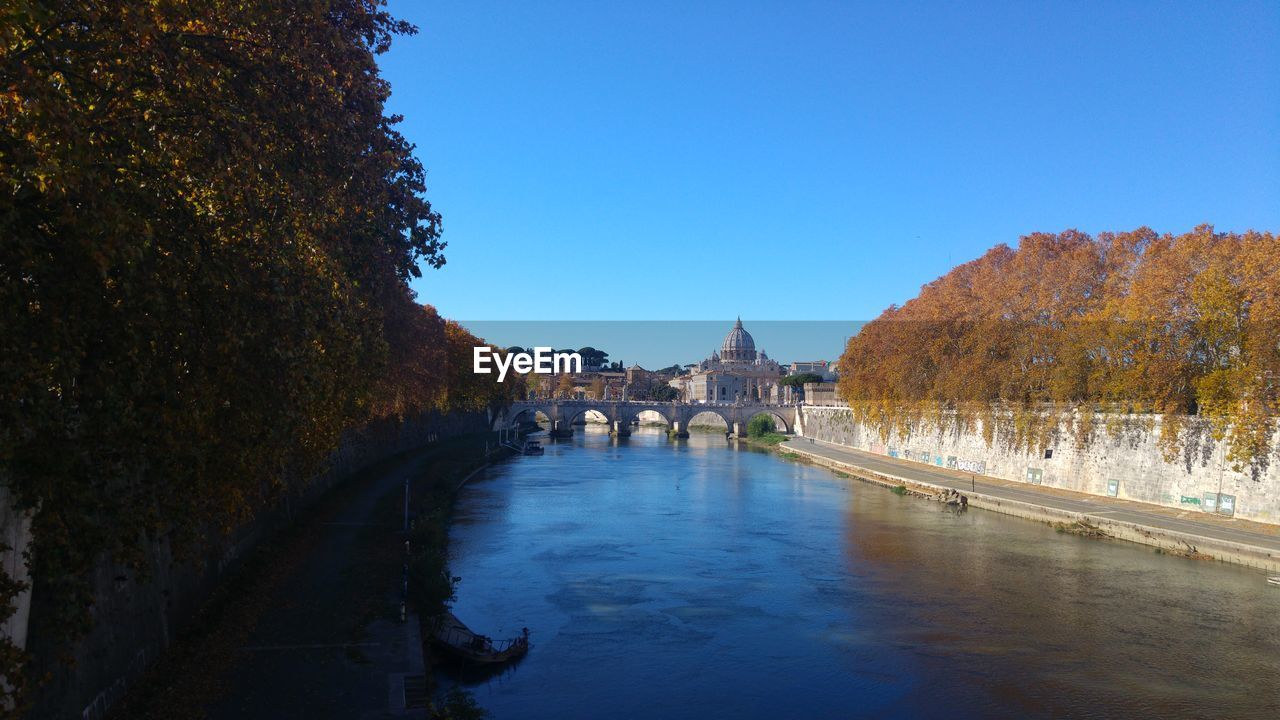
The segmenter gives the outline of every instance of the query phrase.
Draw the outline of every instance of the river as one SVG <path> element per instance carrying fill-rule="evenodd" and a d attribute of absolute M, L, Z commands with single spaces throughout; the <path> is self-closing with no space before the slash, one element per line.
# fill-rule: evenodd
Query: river
<path fill-rule="evenodd" d="M 960 513 L 753 449 L 737 449 L 713 433 L 673 442 L 654 429 L 617 441 L 590 425 L 571 440 L 548 444 L 545 456 L 517 457 L 494 466 L 463 488 L 450 536 L 451 570 L 461 578 L 454 612 L 478 630 L 502 638 L 530 627 L 533 648 L 518 666 L 469 688 L 494 718 L 699 718 L 1280 717 L 1280 589 L 1267 587 L 1258 571 L 1155 554 L 1150 547 L 1057 534 L 1050 526 L 974 509 Z"/>

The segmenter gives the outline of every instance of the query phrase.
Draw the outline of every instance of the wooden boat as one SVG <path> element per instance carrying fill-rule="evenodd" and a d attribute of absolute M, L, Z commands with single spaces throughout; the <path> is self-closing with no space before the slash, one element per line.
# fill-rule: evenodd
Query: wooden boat
<path fill-rule="evenodd" d="M 450 612 L 446 611 L 440 619 L 432 633 L 432 640 L 435 645 L 458 659 L 474 663 L 492 665 L 506 663 L 524 656 L 530 647 L 528 629 L 524 628 L 521 636 L 496 643 L 488 637 L 475 633 Z"/>
<path fill-rule="evenodd" d="M 523 455 L 541 455 L 544 453 L 544 449 L 538 441 L 534 440 L 528 440 L 525 445 L 522 451 Z"/>
<path fill-rule="evenodd" d="M 1280 586 L 1280 576 L 1272 576 L 1267 578 L 1267 583 L 1274 586 Z"/>

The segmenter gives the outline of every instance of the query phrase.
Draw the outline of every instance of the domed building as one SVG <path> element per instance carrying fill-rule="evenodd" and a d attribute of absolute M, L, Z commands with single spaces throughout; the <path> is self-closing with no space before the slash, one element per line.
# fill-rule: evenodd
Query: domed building
<path fill-rule="evenodd" d="M 691 368 L 689 373 L 673 379 L 669 384 L 679 390 L 684 401 L 695 403 L 725 403 L 759 401 L 777 402 L 779 395 L 778 382 L 784 374 L 783 368 L 763 351 L 756 351 L 754 339 L 738 318 L 722 343 L 720 350 Z"/>

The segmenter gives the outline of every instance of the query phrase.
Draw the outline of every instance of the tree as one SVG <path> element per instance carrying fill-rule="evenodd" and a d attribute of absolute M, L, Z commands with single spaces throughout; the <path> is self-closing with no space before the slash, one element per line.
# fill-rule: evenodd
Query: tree
<path fill-rule="evenodd" d="M 527 397 L 542 398 L 549 396 L 549 384 L 545 376 L 530 372 L 524 376 L 524 381 L 527 392 Z"/>
<path fill-rule="evenodd" d="M 748 436 L 758 438 L 776 432 L 775 422 L 772 416 L 763 413 L 753 416 L 748 422 Z"/>
<path fill-rule="evenodd" d="M 599 400 L 604 399 L 605 393 L 605 383 L 602 377 L 595 377 L 590 384 L 589 394 L 592 399 Z"/>
<path fill-rule="evenodd" d="M 1208 225 L 1181 235 L 1159 235 L 1147 228 L 1092 237 L 1077 231 L 1025 235 L 1015 249 L 1001 245 L 924 286 L 920 294 L 901 307 L 891 306 L 850 340 L 840 361 L 839 391 L 859 419 L 878 425 L 885 439 L 921 421 L 969 424 L 980 418 L 989 443 L 998 435 L 1007 443 L 1035 451 L 1062 425 L 1070 428 L 1082 444 L 1090 442 L 1099 412 L 1156 414 L 1162 418 L 1160 442 L 1170 460 L 1186 448 L 1191 433 L 1207 432 L 1212 440 L 1226 442 L 1233 466 L 1259 475 L 1269 465 L 1280 400 L 1280 349 L 1275 340 L 1280 324 L 1280 242 L 1272 233 L 1217 233 Z"/>
<path fill-rule="evenodd" d="M 575 391 L 575 387 L 572 376 L 568 373 L 560 374 L 557 389 L 557 394 L 559 398 L 566 399 L 573 397 Z"/>
<path fill-rule="evenodd" d="M 593 369 L 602 367 L 607 364 L 608 353 L 589 346 L 581 348 L 577 351 L 581 357 L 585 368 Z"/>
<path fill-rule="evenodd" d="M 145 0 L 30 2 L 8 3 L 0 28 L 0 188 L 0 471 L 17 507 L 33 513 L 32 572 L 41 579 L 40 617 L 70 639 L 92 623 L 89 572 L 103 553 L 142 569 L 148 544 L 165 536 L 182 557 L 202 557 L 236 527 L 319 472 L 343 431 L 377 418 L 429 409 L 476 409 L 502 400 L 509 389 L 458 372 L 476 339 L 416 302 L 407 283 L 425 267 L 444 264 L 440 217 L 425 198 L 424 170 L 384 106 L 390 92 L 374 61 L 395 36 L 415 31 L 367 0 L 332 0 L 322 3 L 156 3 Z M 5 690 L 22 684 L 7 662 Z M 0 577 L 4 603 L 16 591 Z"/>
<path fill-rule="evenodd" d="M 670 402 L 679 399 L 679 391 L 667 384 L 663 384 L 653 383 L 634 390 L 628 390 L 628 396 L 632 399 L 659 402 Z"/>
<path fill-rule="evenodd" d="M 823 378 L 819 375 L 807 372 L 788 375 L 779 381 L 779 385 L 800 388 L 807 383 L 815 383 L 822 382 Z"/>

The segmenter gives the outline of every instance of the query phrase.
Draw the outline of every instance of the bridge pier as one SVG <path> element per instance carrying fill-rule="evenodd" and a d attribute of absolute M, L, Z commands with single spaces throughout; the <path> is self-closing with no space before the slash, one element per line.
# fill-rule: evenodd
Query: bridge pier
<path fill-rule="evenodd" d="M 571 438 L 573 435 L 573 430 L 570 422 L 565 420 L 553 419 L 551 423 L 548 433 L 551 438 Z"/>
<path fill-rule="evenodd" d="M 670 424 L 668 433 L 671 438 L 689 438 L 689 421 L 699 413 L 708 412 L 716 415 L 726 422 L 728 436 L 745 437 L 747 420 L 760 412 L 770 413 L 780 422 L 782 431 L 789 434 L 800 430 L 800 416 L 795 406 L 763 403 L 654 403 L 639 401 L 605 401 L 545 399 L 515 402 L 498 421 L 517 417 L 523 413 L 542 414 L 550 420 L 549 434 L 553 438 L 573 437 L 572 418 L 588 411 L 597 411 L 609 420 L 611 436 L 624 436 L 629 434 L 629 424 L 640 412 L 653 411 L 660 413 Z"/>

